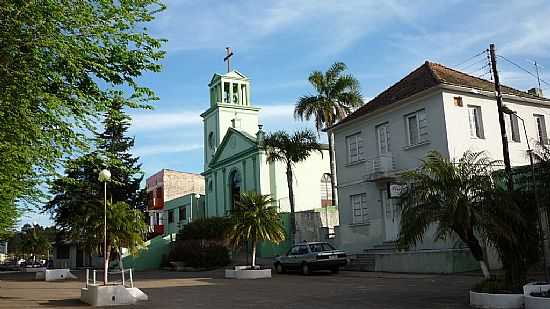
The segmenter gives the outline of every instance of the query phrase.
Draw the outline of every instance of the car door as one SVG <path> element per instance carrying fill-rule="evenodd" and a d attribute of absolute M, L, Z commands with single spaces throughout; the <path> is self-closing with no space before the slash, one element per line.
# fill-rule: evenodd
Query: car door
<path fill-rule="evenodd" d="M 295 268 L 297 264 L 296 260 L 299 253 L 299 246 L 293 246 L 289 251 L 286 257 L 284 257 L 283 262 L 284 266 L 288 268 Z"/>

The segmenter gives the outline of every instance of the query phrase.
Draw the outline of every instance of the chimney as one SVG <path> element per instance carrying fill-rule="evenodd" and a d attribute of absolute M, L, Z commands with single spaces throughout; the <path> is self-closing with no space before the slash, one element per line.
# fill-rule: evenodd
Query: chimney
<path fill-rule="evenodd" d="M 543 93 L 541 88 L 535 88 L 537 87 L 533 88 L 532 88 L 527 91 L 529 94 L 539 97 L 543 97 Z"/>

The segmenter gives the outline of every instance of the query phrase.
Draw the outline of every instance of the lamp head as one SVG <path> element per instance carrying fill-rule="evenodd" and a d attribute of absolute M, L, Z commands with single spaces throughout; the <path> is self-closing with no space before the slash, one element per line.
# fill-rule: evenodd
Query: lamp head
<path fill-rule="evenodd" d="M 101 182 L 105 182 L 110 181 L 111 177 L 111 174 L 109 170 L 105 169 L 101 170 L 103 171 L 100 171 L 98 179 Z"/>
<path fill-rule="evenodd" d="M 516 114 L 516 112 L 511 110 L 507 105 L 503 105 L 502 110 L 503 113 L 510 115 Z"/>

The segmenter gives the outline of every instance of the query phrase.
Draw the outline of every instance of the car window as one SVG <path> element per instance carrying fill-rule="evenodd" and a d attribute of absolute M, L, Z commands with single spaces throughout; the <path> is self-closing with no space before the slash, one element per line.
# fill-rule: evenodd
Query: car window
<path fill-rule="evenodd" d="M 301 245 L 299 246 L 299 250 L 298 254 L 302 255 L 307 254 L 309 253 L 308 249 L 306 245 Z"/>
<path fill-rule="evenodd" d="M 298 255 L 299 253 L 299 246 L 295 246 L 293 247 L 292 247 L 288 254 L 289 255 Z"/>
<path fill-rule="evenodd" d="M 309 246 L 311 251 L 315 253 L 318 252 L 329 251 L 336 250 L 330 244 L 326 243 L 318 243 L 314 244 L 310 244 Z"/>

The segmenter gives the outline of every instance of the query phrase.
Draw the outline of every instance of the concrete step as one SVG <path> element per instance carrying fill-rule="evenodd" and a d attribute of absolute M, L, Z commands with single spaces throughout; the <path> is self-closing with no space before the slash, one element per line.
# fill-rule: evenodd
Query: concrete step
<path fill-rule="evenodd" d="M 360 271 L 375 271 L 375 263 L 376 259 L 374 254 L 357 254 L 353 256 L 352 256 L 349 263 L 344 267 L 345 270 Z"/>

